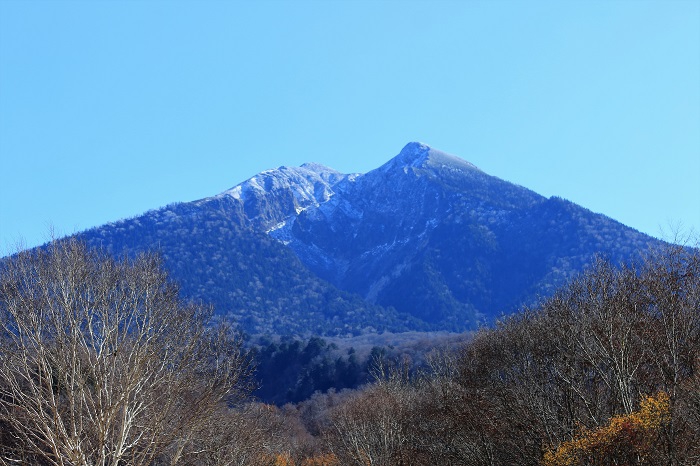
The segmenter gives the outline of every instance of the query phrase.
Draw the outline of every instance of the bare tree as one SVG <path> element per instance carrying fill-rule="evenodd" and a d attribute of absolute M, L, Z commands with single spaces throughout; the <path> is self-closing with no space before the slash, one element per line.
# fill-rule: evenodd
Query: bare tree
<path fill-rule="evenodd" d="M 652 361 L 649 373 L 654 377 L 650 380 L 670 395 L 671 418 L 665 429 L 668 464 L 680 464 L 682 458 L 692 458 L 688 463 L 696 464 L 700 459 L 700 404 L 696 401 L 700 399 L 700 257 L 697 251 L 677 244 L 658 251 L 649 256 L 643 265 L 641 279 L 649 302 L 648 313 L 654 330 L 649 339 L 649 353 Z"/>
<path fill-rule="evenodd" d="M 495 329 L 482 330 L 466 346 L 457 362 L 458 374 L 453 379 L 459 386 L 448 385 L 432 399 L 446 401 L 432 410 L 439 417 L 444 416 L 459 443 L 453 446 L 445 442 L 436 449 L 441 456 L 453 451 L 449 464 L 539 464 L 543 454 L 542 446 L 572 445 L 576 439 L 591 439 L 581 432 L 605 433 L 610 426 L 624 425 L 640 413 L 641 403 L 650 396 L 668 396 L 668 415 L 643 438 L 650 449 L 631 464 L 697 464 L 700 457 L 700 376 L 700 255 L 696 249 L 670 245 L 648 255 L 643 261 L 617 268 L 603 259 L 534 309 L 526 310 L 499 323 Z"/>
<path fill-rule="evenodd" d="M 209 326 L 210 309 L 182 303 L 176 286 L 169 282 L 158 258 L 150 254 L 119 261 L 86 247 L 75 239 L 50 242 L 45 248 L 21 252 L 5 260 L 0 267 L 0 422 L 5 428 L 0 460 L 3 464 L 95 465 L 147 465 L 157 461 L 178 464 L 191 447 L 192 438 L 228 398 L 246 394 L 249 369 L 248 360 L 230 329 L 223 325 Z"/>
<path fill-rule="evenodd" d="M 331 415 L 332 427 L 326 434 L 330 448 L 342 464 L 364 466 L 398 466 L 423 463 L 412 455 L 411 421 L 415 413 L 415 390 L 410 383 L 408 371 L 408 362 L 404 360 L 394 364 L 387 364 L 383 361 L 377 359 L 373 372 L 376 379 L 376 383 L 351 397 L 342 404 L 334 408 Z"/>
<path fill-rule="evenodd" d="M 206 424 L 200 426 L 193 441 L 193 447 L 185 453 L 183 465 L 188 466 L 276 466 L 276 455 L 291 450 L 287 421 L 275 406 L 252 402 L 232 409 L 222 406 Z"/>

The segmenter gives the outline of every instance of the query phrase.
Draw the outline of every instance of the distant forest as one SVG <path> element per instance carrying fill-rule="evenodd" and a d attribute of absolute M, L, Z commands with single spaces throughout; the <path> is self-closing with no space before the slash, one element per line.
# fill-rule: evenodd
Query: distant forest
<path fill-rule="evenodd" d="M 679 246 L 661 247 L 638 261 L 618 266 L 602 258 L 546 299 L 473 334 L 461 336 L 440 335 L 430 342 L 415 340 L 410 344 L 352 344 L 333 339 L 259 339 L 247 343 L 224 319 L 213 319 L 209 308 L 184 302 L 156 256 L 146 254 L 119 261 L 72 238 L 11 256 L 0 265 L 0 464 L 54 465 L 443 465 L 697 465 L 700 459 L 700 250 Z"/>
<path fill-rule="evenodd" d="M 407 363 L 412 374 L 427 368 L 430 353 L 439 349 L 460 347 L 472 333 L 458 334 L 443 332 L 408 332 L 403 334 L 366 335 L 354 338 L 339 338 L 325 339 L 317 336 L 308 339 L 284 338 L 279 339 L 261 338 L 255 343 L 249 344 L 255 371 L 255 377 L 258 387 L 253 393 L 254 397 L 263 402 L 281 406 L 287 403 L 297 403 L 307 399 L 317 392 L 340 391 L 346 389 L 355 389 L 374 381 L 373 370 L 379 365 L 401 360 Z"/>

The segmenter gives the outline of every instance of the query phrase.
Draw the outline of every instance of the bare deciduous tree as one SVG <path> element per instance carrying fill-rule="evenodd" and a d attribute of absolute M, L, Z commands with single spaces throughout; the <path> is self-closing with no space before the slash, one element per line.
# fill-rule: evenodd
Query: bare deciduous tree
<path fill-rule="evenodd" d="M 413 464 L 421 464 L 411 454 L 412 450 L 410 428 L 416 392 L 409 382 L 407 361 L 402 361 L 395 365 L 387 365 L 378 359 L 374 372 L 376 383 L 350 398 L 334 409 L 331 415 L 332 427 L 327 433 L 330 448 L 342 464 L 363 466 L 367 465 L 380 466 L 399 466 Z"/>
<path fill-rule="evenodd" d="M 147 465 L 157 461 L 178 464 L 190 448 L 192 438 L 229 397 L 246 394 L 249 369 L 248 360 L 230 329 L 223 325 L 208 326 L 210 311 L 200 306 L 184 304 L 154 255 L 142 255 L 135 259 L 116 260 L 86 247 L 75 239 L 50 242 L 45 248 L 20 252 L 2 262 L 0 274 L 0 421 L 5 429 L 0 460 L 4 464 L 95 465 Z"/>
<path fill-rule="evenodd" d="M 535 308 L 507 318 L 494 329 L 481 330 L 465 348 L 458 362 L 459 374 L 455 379 L 460 384 L 463 403 L 446 401 L 444 409 L 435 411 L 455 420 L 452 429 L 459 432 L 462 448 L 450 464 L 537 464 L 542 458 L 542 445 L 569 445 L 573 439 L 581 438 L 581 432 L 599 432 L 614 419 L 632 419 L 639 410 L 642 401 L 657 393 L 669 394 L 668 414 L 645 441 L 651 442 L 646 456 L 625 464 L 696 464 L 700 456 L 700 405 L 698 396 L 700 361 L 700 255 L 696 249 L 670 245 L 648 255 L 644 261 L 617 268 L 603 259 Z M 448 451 L 442 446 L 437 453 Z"/>

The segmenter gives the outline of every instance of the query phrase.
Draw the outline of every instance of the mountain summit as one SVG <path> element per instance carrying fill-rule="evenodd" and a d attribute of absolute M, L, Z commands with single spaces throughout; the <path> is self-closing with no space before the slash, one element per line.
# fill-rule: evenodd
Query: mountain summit
<path fill-rule="evenodd" d="M 397 167 L 404 168 L 412 167 L 417 168 L 437 167 L 450 168 L 457 170 L 479 170 L 476 166 L 460 158 L 432 148 L 424 143 L 416 142 L 410 142 L 402 149 L 400 153 L 386 164 L 379 168 L 382 170 L 390 170 Z"/>
<path fill-rule="evenodd" d="M 548 198 L 485 173 L 471 163 L 417 142 L 410 142 L 390 161 L 365 174 L 344 174 L 316 163 L 266 170 L 221 194 L 194 202 L 177 204 L 85 232 L 84 237 L 117 253 L 159 248 L 172 275 L 182 283 L 183 294 L 214 303 L 218 313 L 232 315 L 248 332 L 351 334 L 377 330 L 469 330 L 550 292 L 591 263 L 596 254 L 604 254 L 616 261 L 626 260 L 658 241 L 610 219 L 557 197 Z"/>

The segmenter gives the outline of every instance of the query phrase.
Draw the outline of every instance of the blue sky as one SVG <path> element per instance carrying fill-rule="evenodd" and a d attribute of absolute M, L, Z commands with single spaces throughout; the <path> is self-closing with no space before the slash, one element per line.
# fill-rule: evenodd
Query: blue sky
<path fill-rule="evenodd" d="M 50 226 L 63 235 L 179 201 L 189 201 L 219 193 L 265 169 L 316 161 L 345 172 L 366 172 L 397 154 L 406 142 L 417 140 L 470 161 L 488 173 L 548 195 L 558 195 L 659 238 L 675 227 L 700 231 L 700 1 L 632 1 L 260 1 L 0 1 L 0 252 L 11 250 L 20 238 L 30 247 L 46 240 Z"/>

